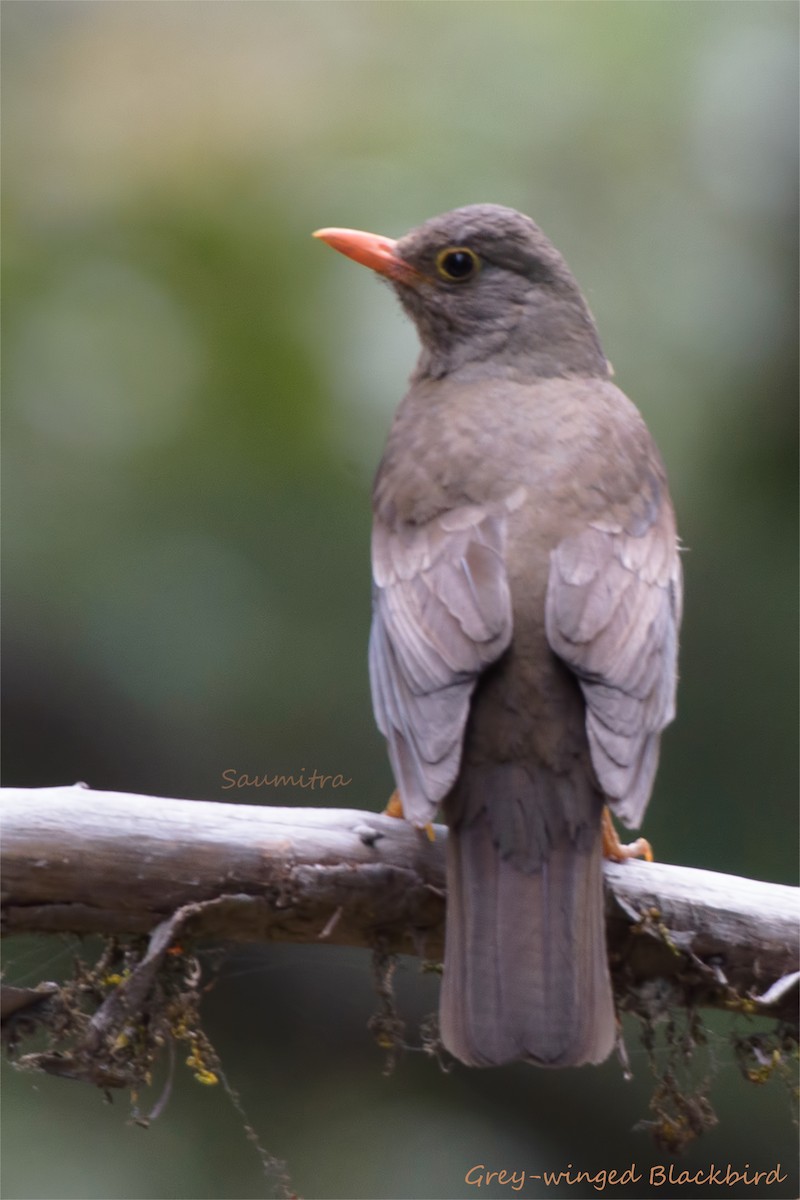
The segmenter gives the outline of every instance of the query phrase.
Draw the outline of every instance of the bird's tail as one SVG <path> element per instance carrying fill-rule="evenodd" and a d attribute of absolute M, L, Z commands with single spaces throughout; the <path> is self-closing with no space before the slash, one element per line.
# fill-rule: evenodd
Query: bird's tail
<path fill-rule="evenodd" d="M 448 1050 L 467 1065 L 492 1066 L 518 1060 L 555 1067 L 601 1062 L 608 1056 L 615 1042 L 615 1019 L 606 952 L 599 807 L 596 830 L 585 828 L 583 838 L 570 837 L 567 829 L 524 869 L 505 854 L 484 806 L 475 817 L 452 825 L 447 848 L 447 912 L 445 961 L 440 1006 L 441 1036 Z"/>

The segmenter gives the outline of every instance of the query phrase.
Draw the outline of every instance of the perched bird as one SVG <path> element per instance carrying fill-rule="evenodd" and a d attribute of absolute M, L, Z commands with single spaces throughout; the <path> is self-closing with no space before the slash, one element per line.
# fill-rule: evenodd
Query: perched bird
<path fill-rule="evenodd" d="M 639 826 L 655 780 L 661 732 L 674 715 L 682 584 L 674 515 L 661 458 L 637 409 L 614 384 L 591 313 L 563 258 L 533 221 L 512 209 L 489 204 L 464 207 L 429 220 L 398 241 L 347 229 L 323 229 L 314 236 L 389 279 L 419 333 L 422 351 L 393 424 L 374 485 L 372 554 L 374 594 L 369 660 L 375 718 L 385 737 L 405 817 L 423 828 L 441 804 L 447 825 L 447 919 L 440 1020 L 443 1043 L 460 1061 L 481 1067 L 519 1060 L 552 1067 L 601 1062 L 615 1045 L 615 1019 L 605 943 L 601 828 L 606 803 L 629 826 Z"/>

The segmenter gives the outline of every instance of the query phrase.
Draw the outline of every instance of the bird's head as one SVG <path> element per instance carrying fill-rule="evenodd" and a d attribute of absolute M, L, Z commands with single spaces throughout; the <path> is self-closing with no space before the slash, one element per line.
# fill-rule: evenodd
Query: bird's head
<path fill-rule="evenodd" d="M 417 374 L 437 378 L 467 366 L 485 363 L 487 370 L 508 371 L 524 378 L 574 374 L 607 375 L 609 371 L 591 314 L 564 259 L 532 220 L 511 208 L 485 204 L 463 207 L 431 219 L 398 240 L 348 229 L 324 228 L 313 235 L 389 280 L 416 326 L 424 349 Z"/>

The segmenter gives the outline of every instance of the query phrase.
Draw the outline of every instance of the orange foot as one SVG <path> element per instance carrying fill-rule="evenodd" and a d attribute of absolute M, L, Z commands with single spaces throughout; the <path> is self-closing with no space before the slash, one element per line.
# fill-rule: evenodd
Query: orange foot
<path fill-rule="evenodd" d="M 405 818 L 401 797 L 397 788 L 392 794 L 382 814 L 399 819 Z M 435 834 L 433 825 L 429 822 L 424 828 L 426 835 L 432 843 L 435 839 Z"/>
<path fill-rule="evenodd" d="M 398 819 L 404 819 L 404 813 L 399 791 L 396 789 L 392 794 L 385 809 L 383 810 L 383 814 Z"/>
<path fill-rule="evenodd" d="M 611 817 L 609 808 L 604 806 L 602 814 L 602 834 L 603 856 L 613 861 L 619 862 L 629 858 L 642 858 L 649 862 L 653 862 L 653 854 L 651 845 L 645 838 L 639 838 L 629 845 L 621 843 Z"/>

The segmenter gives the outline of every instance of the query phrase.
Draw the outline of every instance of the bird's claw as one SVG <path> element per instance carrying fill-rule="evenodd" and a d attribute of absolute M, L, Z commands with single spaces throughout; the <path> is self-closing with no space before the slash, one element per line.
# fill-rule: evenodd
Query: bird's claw
<path fill-rule="evenodd" d="M 382 814 L 398 819 L 405 819 L 402 801 L 398 790 L 396 789 L 392 794 Z M 423 827 L 429 841 L 435 841 L 435 833 L 433 825 L 430 822 Z"/>
<path fill-rule="evenodd" d="M 621 842 L 613 823 L 608 807 L 604 807 L 602 817 L 602 843 L 603 857 L 615 862 L 620 862 L 626 859 L 635 858 L 641 858 L 648 862 L 654 862 L 652 847 L 645 838 L 638 838 L 630 844 L 625 844 Z"/>

